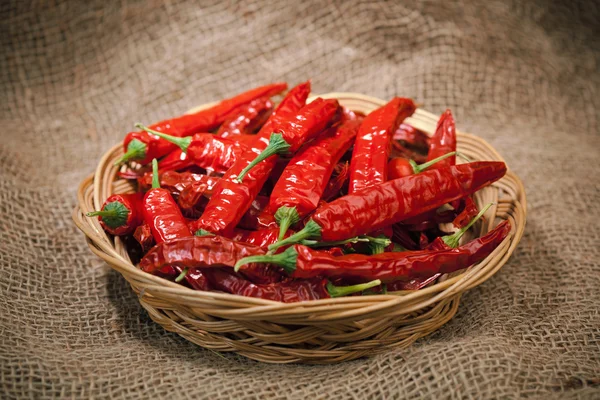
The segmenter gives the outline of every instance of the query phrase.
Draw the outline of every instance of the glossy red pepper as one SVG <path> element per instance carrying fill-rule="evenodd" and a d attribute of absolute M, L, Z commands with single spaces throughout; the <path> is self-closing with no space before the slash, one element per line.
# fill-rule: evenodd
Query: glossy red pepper
<path fill-rule="evenodd" d="M 349 175 L 349 162 L 341 162 L 343 163 L 338 163 L 335 167 L 331 177 L 324 191 L 322 196 L 322 200 L 326 202 L 330 201 L 340 196 L 345 184 L 347 183 Z"/>
<path fill-rule="evenodd" d="M 386 182 L 359 192 L 341 197 L 319 208 L 302 230 L 270 247 L 271 251 L 280 246 L 298 243 L 302 240 L 312 238 L 321 238 L 326 241 L 334 241 L 341 240 L 378 230 L 411 217 L 437 208 L 444 204 L 471 194 L 499 179 L 506 173 L 506 165 L 502 162 L 475 162 L 431 170 Z"/>
<path fill-rule="evenodd" d="M 193 161 L 189 158 L 187 154 L 183 152 L 180 148 L 179 148 L 171 152 L 160 160 L 158 164 L 159 168 L 159 174 L 168 171 L 177 171 L 183 169 L 188 168 L 194 165 Z"/>
<path fill-rule="evenodd" d="M 163 173 L 159 173 L 160 181 L 159 183 L 161 187 L 170 191 L 172 195 L 176 198 L 189 186 L 195 184 L 202 184 L 206 185 L 206 189 L 205 194 L 209 197 L 220 178 L 201 174 L 197 174 L 190 172 L 185 172 L 167 171 Z M 153 176 L 152 172 L 148 172 L 138 179 L 138 187 L 140 191 L 146 191 L 151 188 Z"/>
<path fill-rule="evenodd" d="M 250 207 L 243 216 L 237 226 L 243 229 L 253 230 L 269 228 L 276 228 L 277 225 L 273 217 L 271 220 L 266 222 L 260 219 L 261 216 L 264 210 L 267 206 L 269 201 L 269 197 L 258 195 L 252 202 Z"/>
<path fill-rule="evenodd" d="M 153 160 L 153 172 L 155 176 L 152 187 L 146 194 L 143 201 L 143 220 L 150 228 L 156 243 L 167 242 L 181 237 L 192 236 L 186 220 L 183 216 L 177 204 L 171 195 L 170 191 L 159 186 L 158 165 L 157 160 Z"/>
<path fill-rule="evenodd" d="M 333 99 L 325 100 L 321 98 L 316 98 L 315 100 L 301 108 L 298 112 L 285 118 L 280 120 L 273 128 L 273 132 L 270 137 L 269 143 L 265 149 L 241 171 L 237 178 L 239 182 L 242 182 L 246 174 L 259 163 L 268 158 L 283 154 L 295 154 L 299 148 L 322 132 L 329 126 L 338 121 L 341 116 L 342 111 L 337 100 Z"/>
<path fill-rule="evenodd" d="M 203 229 L 220 235 L 230 235 L 252 204 L 264 184 L 268 178 L 277 158 L 273 157 L 260 163 L 248 173 L 242 183 L 237 181 L 237 176 L 255 157 L 265 149 L 268 143 L 266 139 L 276 128 L 282 120 L 288 119 L 291 115 L 295 115 L 304 104 L 310 92 L 310 83 L 306 82 L 295 87 L 288 93 L 256 136 L 258 136 L 251 150 L 245 152 L 225 174 L 217 186 L 202 216 L 193 226 L 194 230 Z"/>
<path fill-rule="evenodd" d="M 200 132 L 207 132 L 219 126 L 227 118 L 231 117 L 231 113 L 239 107 L 261 97 L 269 97 L 284 91 L 288 85 L 284 83 L 276 83 L 253 89 L 223 101 L 212 107 L 192 114 L 188 114 L 172 119 L 159 122 L 150 126 L 153 130 L 179 137 L 184 137 Z M 141 164 L 147 164 L 155 158 L 161 158 L 176 149 L 175 145 L 147 132 L 129 132 L 124 141 L 124 155 L 117 163 L 121 163 L 134 160 Z"/>
<path fill-rule="evenodd" d="M 415 278 L 425 278 L 430 277 L 437 273 L 448 273 L 466 268 L 484 259 L 507 237 L 511 229 L 509 221 L 505 221 L 486 235 L 454 249 L 436 250 L 426 250 L 399 252 L 388 252 L 375 255 L 367 255 L 355 254 L 338 257 L 332 257 L 329 253 L 314 250 L 302 245 L 293 245 L 280 254 L 250 256 L 236 263 L 236 269 L 248 263 L 268 263 L 281 266 L 293 278 L 311 278 L 319 276 L 330 278 L 343 278 L 367 280 L 378 279 L 385 282 L 399 280 L 409 280 Z"/>
<path fill-rule="evenodd" d="M 139 128 L 150 132 L 163 139 L 173 143 L 180 147 L 181 151 L 187 154 L 187 161 L 210 172 L 223 173 L 229 169 L 241 155 L 248 149 L 247 146 L 238 140 L 225 138 L 221 138 L 209 133 L 201 133 L 186 137 L 180 138 L 154 131 L 139 124 L 135 124 Z"/>
<path fill-rule="evenodd" d="M 220 269 L 205 270 L 205 272 L 213 287 L 224 292 L 242 296 L 258 298 L 287 303 L 322 299 L 334 297 L 339 297 L 363 291 L 377 285 L 378 281 L 371 283 L 342 287 L 335 286 L 325 279 L 319 278 L 296 280 L 289 280 L 284 282 L 268 284 L 255 284 L 246 280 L 231 272 Z"/>
<path fill-rule="evenodd" d="M 86 214 L 89 217 L 99 217 L 99 221 L 104 230 L 113 235 L 124 235 L 131 234 L 142 222 L 142 196 L 137 192 L 132 194 L 115 194 L 108 197 L 104 203 L 100 211 L 91 212 Z"/>
<path fill-rule="evenodd" d="M 446 154 L 422 164 L 417 164 L 414 160 L 400 157 L 392 159 L 388 164 L 387 169 L 388 179 L 391 180 L 419 173 L 429 168 L 431 168 L 446 159 L 455 156 L 456 152 L 451 152 Z"/>
<path fill-rule="evenodd" d="M 359 191 L 386 181 L 387 177 L 387 166 L 392 135 L 403 120 L 413 114 L 416 107 L 411 99 L 400 98 L 396 97 L 382 107 L 372 112 L 363 120 L 355 142 L 350 165 L 350 171 L 349 194 Z"/>
<path fill-rule="evenodd" d="M 263 229 L 252 231 L 237 229 L 234 231 L 234 235 L 231 239 L 235 241 L 243 242 L 247 243 L 266 249 L 270 245 L 277 242 L 278 239 L 279 229 L 275 228 L 276 229 L 271 228 L 269 229 Z"/>
<path fill-rule="evenodd" d="M 430 161 L 451 152 L 456 152 L 456 136 L 455 123 L 452 114 L 450 110 L 446 110 L 440 118 L 437 124 L 436 130 L 430 141 L 430 146 L 428 154 L 427 161 Z M 436 164 L 434 168 L 440 168 L 447 166 L 455 165 L 457 157 L 453 156 Z"/>
<path fill-rule="evenodd" d="M 215 135 L 226 138 L 229 137 L 236 137 L 243 134 L 252 134 L 264 124 L 268 118 L 273 108 L 273 102 L 267 97 L 257 99 L 242 107 L 234 113 L 234 115 L 223 123 Z"/>
<path fill-rule="evenodd" d="M 453 225 L 458 228 L 462 228 L 469 224 L 469 221 L 477 215 L 479 211 L 476 205 L 471 196 L 468 196 L 463 199 L 463 209 L 456 217 L 453 221 Z"/>
<path fill-rule="evenodd" d="M 136 228 L 133 235 L 135 239 L 141 247 L 144 253 L 150 249 L 155 243 L 150 226 L 144 222 Z"/>
<path fill-rule="evenodd" d="M 353 120 L 348 120 L 336 128 L 330 128 L 329 132 L 305 147 L 294 156 L 288 164 L 272 191 L 268 209 L 274 216 L 281 228 L 280 238 L 282 238 L 289 227 L 316 209 L 337 163 L 344 153 L 350 148 L 357 134 L 360 122 Z"/>

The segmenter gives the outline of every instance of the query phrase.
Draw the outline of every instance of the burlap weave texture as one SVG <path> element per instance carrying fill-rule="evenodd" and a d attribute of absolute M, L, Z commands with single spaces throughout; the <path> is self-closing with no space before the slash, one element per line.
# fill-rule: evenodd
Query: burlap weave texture
<path fill-rule="evenodd" d="M 81 397 L 318 398 L 497 398 L 534 397 L 553 398 L 600 398 L 600 229 L 600 133 L 599 129 L 600 61 L 600 8 L 597 2 L 521 1 L 388 2 L 376 1 L 210 1 L 87 2 L 58 0 L 47 2 L 14 1 L 0 4 L 0 305 L 0 384 L 5 398 Z M 91 253 L 70 218 L 79 181 L 93 171 L 100 156 L 129 131 L 136 120 L 149 123 L 178 114 L 196 105 L 226 97 L 254 86 L 278 80 L 296 83 L 311 77 L 315 92 L 353 91 L 388 99 L 395 94 L 414 98 L 432 112 L 452 108 L 461 130 L 478 134 L 490 142 L 525 183 L 529 202 L 526 233 L 516 253 L 497 275 L 464 296 L 457 316 L 438 332 L 405 350 L 333 366 L 265 365 L 227 354 L 223 358 L 188 342 L 153 323 L 139 305 L 127 282 Z"/>

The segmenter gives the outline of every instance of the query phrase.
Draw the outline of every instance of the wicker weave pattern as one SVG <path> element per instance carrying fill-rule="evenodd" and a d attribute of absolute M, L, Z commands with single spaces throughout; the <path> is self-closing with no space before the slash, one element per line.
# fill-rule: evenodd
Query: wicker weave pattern
<path fill-rule="evenodd" d="M 155 322 L 201 346 L 219 351 L 233 351 L 250 358 L 268 363 L 287 363 L 298 362 L 314 364 L 332 363 L 359 358 L 392 348 L 405 348 L 419 338 L 431 333 L 450 320 L 457 311 L 461 293 L 480 284 L 498 271 L 511 255 L 523 234 L 526 212 L 526 200 L 523 186 L 518 177 L 509 171 L 503 179 L 477 193 L 475 199 L 479 206 L 492 201 L 498 203 L 485 214 L 487 223 L 480 223 L 475 230 L 481 235 L 486 233 L 501 220 L 510 218 L 513 228 L 508 238 L 485 260 L 464 272 L 452 274 L 437 284 L 416 292 L 331 299 L 291 304 L 286 304 L 219 293 L 194 291 L 157 277 L 144 273 L 131 264 L 123 244 L 118 238 L 113 241 L 104 232 L 96 220 L 84 217 L 86 212 L 98 208 L 110 194 L 134 189 L 127 181 L 116 180 L 117 168 L 112 165 L 122 153 L 122 145 L 116 145 L 103 156 L 94 174 L 81 183 L 78 193 L 79 206 L 73 211 L 73 219 L 86 236 L 91 250 L 124 276 L 138 295 L 140 302 Z M 502 160 L 499 154 L 486 142 L 472 135 L 458 132 L 458 150 L 470 158 L 478 160 Z M 356 111 L 369 112 L 383 104 L 382 100 L 352 93 L 330 93 L 321 97 L 338 98 L 342 104 Z M 418 110 L 407 122 L 431 135 L 438 117 L 423 110 Z"/>

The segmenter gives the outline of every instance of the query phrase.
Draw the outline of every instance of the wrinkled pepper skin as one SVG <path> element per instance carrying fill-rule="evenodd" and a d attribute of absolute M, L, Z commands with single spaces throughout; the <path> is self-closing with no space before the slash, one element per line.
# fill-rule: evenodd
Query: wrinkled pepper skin
<path fill-rule="evenodd" d="M 402 121 L 414 113 L 416 107 L 412 100 L 396 97 L 382 107 L 372 112 L 363 120 L 354 145 L 350 167 L 349 193 L 351 194 L 387 181 L 387 165 L 390 152 L 392 136 Z"/>
<path fill-rule="evenodd" d="M 150 126 L 149 128 L 166 134 L 180 137 L 189 136 L 195 133 L 202 132 L 207 132 L 216 128 L 226 120 L 236 108 L 248 103 L 255 99 L 263 97 L 269 97 L 278 94 L 287 88 L 287 84 L 283 83 L 276 83 L 253 89 L 221 102 L 214 106 L 204 110 L 191 114 L 186 114 L 179 117 L 159 122 Z M 126 153 L 130 142 L 135 138 L 146 145 L 145 158 L 136 161 L 141 164 L 146 164 L 151 162 L 155 158 L 160 158 L 177 149 L 177 146 L 163 139 L 144 131 L 138 132 L 130 132 L 126 137 L 123 144 Z"/>
<path fill-rule="evenodd" d="M 189 186 L 195 184 L 206 184 L 206 195 L 210 195 L 220 178 L 208 176 L 203 174 L 198 174 L 190 172 L 185 172 L 168 171 L 159 174 L 161 187 L 170 191 L 173 196 L 176 197 Z M 138 187 L 140 191 L 146 191 L 150 189 L 152 185 L 152 172 L 148 172 L 138 179 Z"/>
<path fill-rule="evenodd" d="M 234 115 L 223 123 L 215 135 L 225 138 L 236 138 L 242 135 L 250 135 L 260 128 L 268 118 L 273 108 L 273 104 L 268 97 L 265 97 L 254 100 L 248 104 L 239 108 L 234 114 Z"/>
<path fill-rule="evenodd" d="M 187 150 L 187 159 L 197 166 L 212 172 L 223 173 L 233 166 L 236 161 L 242 154 L 249 149 L 246 145 L 232 138 L 231 139 L 218 137 L 214 135 L 206 133 L 195 134 Z"/>
<path fill-rule="evenodd" d="M 171 195 L 169 190 L 162 188 L 153 188 L 146 193 L 143 203 L 143 216 L 144 221 L 150 228 L 156 243 L 167 242 L 179 238 L 191 236 L 191 233 L 188 227 L 187 222 L 177 204 Z"/>
<path fill-rule="evenodd" d="M 454 119 L 450 110 L 446 110 L 439 119 L 434 135 L 430 138 L 430 146 L 427 158 L 427 162 L 448 153 L 456 151 L 456 132 Z M 452 156 L 433 165 L 431 168 L 440 168 L 457 164 L 456 163 L 456 157 Z"/>
<path fill-rule="evenodd" d="M 502 162 L 475 162 L 472 163 L 430 170 L 403 178 L 385 182 L 379 185 L 341 197 L 317 209 L 312 218 L 321 228 L 321 238 L 325 241 L 343 240 L 377 230 L 430 210 L 436 209 L 444 204 L 469 195 L 503 177 L 506 172 L 506 165 Z"/>
<path fill-rule="evenodd" d="M 354 120 L 348 120 L 337 128 L 331 128 L 328 135 L 316 140 L 312 144 L 308 145 L 295 155 L 284 170 L 272 191 L 269 204 L 269 211 L 274 214 L 281 206 L 295 207 L 301 218 L 316 209 L 337 163 L 342 156 L 351 146 L 358 131 L 361 122 Z"/>
<path fill-rule="evenodd" d="M 455 249 L 406 251 L 407 252 L 388 252 L 375 255 L 362 255 L 356 254 L 333 257 L 326 252 L 313 250 L 305 246 L 299 245 L 293 246 L 298 254 L 295 271 L 290 276 L 297 278 L 309 278 L 320 276 L 331 278 L 337 277 L 348 278 L 360 278 L 366 281 L 378 279 L 384 282 L 399 280 L 408 280 L 416 278 L 427 278 L 439 273 L 448 273 L 466 268 L 484 259 L 506 238 L 511 228 L 509 221 L 505 221 L 484 236 Z"/>
<path fill-rule="evenodd" d="M 295 87 L 287 94 L 257 135 L 256 140 L 249 151 L 243 153 L 233 166 L 227 171 L 216 188 L 200 219 L 193 224 L 193 229 L 204 229 L 213 233 L 229 236 L 251 206 L 258 193 L 268 178 L 271 171 L 278 157 L 270 157 L 252 168 L 245 177 L 242 183 L 237 181 L 238 174 L 265 149 L 268 144 L 271 133 L 278 130 L 281 123 L 295 114 L 303 107 L 310 92 L 310 83 L 306 82 Z"/>
<path fill-rule="evenodd" d="M 458 228 L 462 228 L 469 224 L 470 221 L 477 215 L 479 211 L 476 205 L 471 196 L 468 196 L 463 199 L 464 205 L 463 209 L 456 217 L 453 221 L 453 225 Z"/>

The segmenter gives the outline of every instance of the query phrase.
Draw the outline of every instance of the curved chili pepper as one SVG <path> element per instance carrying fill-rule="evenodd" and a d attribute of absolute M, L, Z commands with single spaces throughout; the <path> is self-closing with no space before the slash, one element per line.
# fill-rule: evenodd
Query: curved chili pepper
<path fill-rule="evenodd" d="M 274 96 L 287 88 L 287 83 L 276 83 L 256 88 L 225 100 L 210 108 L 154 124 L 149 127 L 154 130 L 180 137 L 184 137 L 200 132 L 208 132 L 220 125 L 226 118 L 230 117 L 232 112 L 240 106 L 248 103 L 257 98 Z M 124 149 L 125 153 L 115 164 L 120 164 L 134 159 L 141 164 L 148 164 L 152 159 L 162 157 L 176 149 L 175 145 L 147 132 L 129 132 L 124 141 Z"/>
<path fill-rule="evenodd" d="M 256 136 L 258 136 L 251 150 L 245 152 L 225 174 L 217 186 L 200 219 L 193 224 L 193 230 L 203 229 L 221 235 L 229 235 L 252 204 L 267 179 L 277 159 L 276 157 L 270 158 L 259 164 L 248 173 L 243 183 L 237 182 L 237 176 L 267 145 L 266 138 L 282 120 L 288 119 L 291 115 L 295 115 L 304 104 L 310 91 L 310 82 L 306 82 L 295 87 L 288 93 Z"/>
<path fill-rule="evenodd" d="M 248 263 L 268 263 L 281 266 L 293 278 L 309 278 L 320 276 L 331 278 L 339 277 L 344 278 L 359 278 L 363 280 L 379 279 L 384 282 L 398 280 L 409 280 L 415 278 L 429 277 L 437 273 L 450 273 L 470 266 L 484 259 L 503 241 L 510 231 L 511 227 L 508 220 L 502 223 L 486 235 L 455 249 L 409 251 L 397 253 L 389 252 L 373 255 L 365 255 L 355 254 L 338 257 L 333 257 L 326 252 L 313 250 L 303 245 L 293 245 L 280 254 L 249 256 L 236 263 L 236 269 Z"/>
<path fill-rule="evenodd" d="M 403 120 L 414 113 L 416 107 L 411 99 L 401 98 L 396 97 L 387 104 L 372 112 L 363 120 L 354 145 L 350 167 L 349 195 L 368 187 L 387 181 L 387 165 L 390 149 L 391 137 Z"/>
<path fill-rule="evenodd" d="M 295 114 L 287 118 L 282 120 L 274 128 L 280 133 L 272 133 L 267 147 L 241 171 L 237 178 L 239 182 L 242 182 L 244 177 L 251 169 L 262 161 L 275 155 L 288 154 L 294 154 L 303 145 L 339 119 L 341 115 L 341 109 L 337 100 L 333 99 L 325 100 L 321 98 L 316 98 L 315 100 L 303 107 Z"/>
<path fill-rule="evenodd" d="M 428 135 L 412 126 L 402 122 L 396 131 L 393 136 L 393 140 L 399 141 L 407 145 L 410 145 L 423 150 L 428 151 L 429 147 L 430 139 Z"/>
<path fill-rule="evenodd" d="M 324 191 L 322 196 L 322 200 L 326 202 L 330 201 L 335 198 L 340 196 L 340 192 L 343 190 L 344 186 L 347 182 L 349 175 L 349 165 L 347 161 L 342 163 L 338 163 L 335 167 L 331 177 Z"/>
<path fill-rule="evenodd" d="M 161 133 L 150 129 L 136 122 L 135 126 L 143 130 L 151 133 L 169 142 L 176 144 L 183 152 L 187 154 L 187 159 L 196 165 L 208 171 L 213 171 L 222 173 L 228 170 L 235 162 L 238 157 L 247 150 L 247 146 L 236 140 L 218 137 L 209 133 L 201 133 L 181 138 Z"/>
<path fill-rule="evenodd" d="M 392 147 L 389 156 L 392 158 L 399 158 L 397 157 L 403 158 L 410 159 L 418 163 L 425 163 L 427 160 L 427 155 L 411 149 L 402 145 L 399 141 L 391 140 Z"/>
<path fill-rule="evenodd" d="M 380 284 L 380 281 L 375 281 L 363 284 L 341 287 L 335 286 L 327 280 L 319 278 L 300 280 L 291 280 L 279 283 L 265 284 L 255 284 L 244 279 L 233 273 L 220 269 L 213 269 L 204 271 L 214 288 L 229 293 L 249 297 L 259 298 L 287 303 L 322 299 L 327 298 L 346 296 L 355 293 L 361 292 Z"/>
<path fill-rule="evenodd" d="M 194 269 L 186 272 L 185 277 L 186 282 L 188 283 L 190 287 L 196 290 L 208 291 L 213 289 L 205 272 L 198 269 Z M 178 268 L 180 275 L 186 270 L 181 270 L 181 268 Z"/>
<path fill-rule="evenodd" d="M 427 161 L 430 161 L 451 152 L 456 152 L 456 139 L 455 122 L 451 112 L 448 108 L 441 116 L 437 124 L 436 130 L 430 141 L 430 146 L 428 154 Z M 456 161 L 455 155 L 437 164 L 435 168 L 440 168 L 446 166 L 455 165 Z"/>
<path fill-rule="evenodd" d="M 160 243 L 187 236 L 192 236 L 187 223 L 175 201 L 171 195 L 168 189 L 160 188 L 158 172 L 158 163 L 154 159 L 152 163 L 153 167 L 154 179 L 152 187 L 146 194 L 143 201 L 143 220 L 150 228 L 156 243 Z"/>
<path fill-rule="evenodd" d="M 142 223 L 142 196 L 138 193 L 132 194 L 115 194 L 108 197 L 104 203 L 100 211 L 89 212 L 85 216 L 92 217 L 98 216 L 100 224 L 107 233 L 118 236 L 130 234 Z"/>
<path fill-rule="evenodd" d="M 471 194 L 499 179 L 506 173 L 506 165 L 502 162 L 475 162 L 431 170 L 386 182 L 359 192 L 341 197 L 319 208 L 302 230 L 270 247 L 270 250 L 314 237 L 329 241 L 341 240 L 378 230 L 411 217 L 439 207 L 444 204 Z"/>
<path fill-rule="evenodd" d="M 419 173 L 446 159 L 450 157 L 455 156 L 456 152 L 450 152 L 425 163 L 421 164 L 417 164 L 414 160 L 403 158 L 393 158 L 388 164 L 387 169 L 388 179 L 392 180 Z"/>
<path fill-rule="evenodd" d="M 144 222 L 136 228 L 133 235 L 135 239 L 139 244 L 144 252 L 148 251 L 155 243 L 150 226 Z"/>
<path fill-rule="evenodd" d="M 251 134 L 261 127 L 268 118 L 273 107 L 273 102 L 267 97 L 257 99 L 242 107 L 229 119 L 224 122 L 216 133 L 217 136 L 226 138 L 229 137 L 236 137 L 243 134 Z"/>
<path fill-rule="evenodd" d="M 458 228 L 462 228 L 466 226 L 473 217 L 477 215 L 479 211 L 476 205 L 471 196 L 468 196 L 463 199 L 463 209 L 456 217 L 453 221 L 453 225 Z"/>
<path fill-rule="evenodd" d="M 316 209 L 337 163 L 342 156 L 351 146 L 360 126 L 360 122 L 353 120 L 348 120 L 337 128 L 331 128 L 329 132 L 305 147 L 293 157 L 286 167 L 271 194 L 268 210 L 273 213 L 280 227 L 280 239 L 282 239 L 289 227 Z"/>

